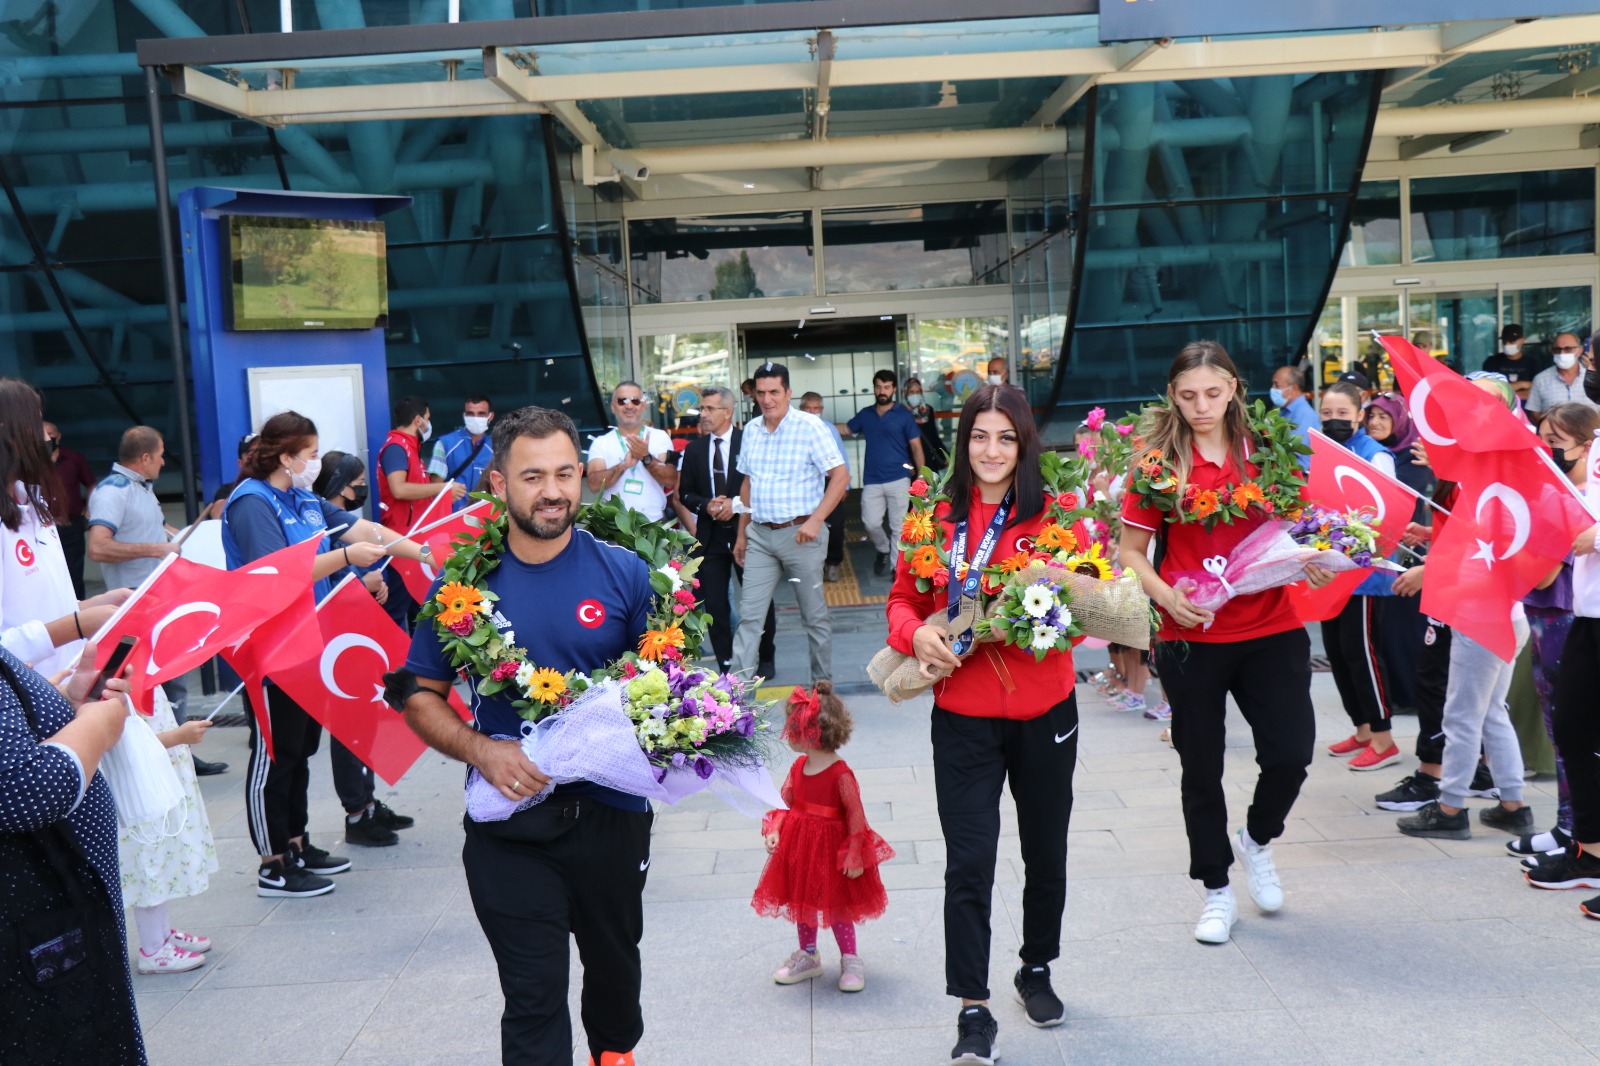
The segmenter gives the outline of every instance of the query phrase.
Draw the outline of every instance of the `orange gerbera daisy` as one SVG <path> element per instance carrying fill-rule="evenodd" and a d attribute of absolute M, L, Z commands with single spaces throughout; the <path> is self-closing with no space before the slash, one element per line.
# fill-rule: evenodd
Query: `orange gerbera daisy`
<path fill-rule="evenodd" d="M 527 685 L 527 690 L 529 698 L 538 702 L 547 703 L 556 702 L 565 692 L 567 687 L 562 674 L 550 668 L 540 668 L 534 672 Z"/>
<path fill-rule="evenodd" d="M 1232 499 L 1236 506 L 1245 507 L 1252 503 L 1259 503 L 1265 498 L 1259 485 L 1254 482 L 1245 482 L 1235 487 L 1232 493 Z"/>
<path fill-rule="evenodd" d="M 938 549 L 932 545 L 924 545 L 912 553 L 910 564 L 912 573 L 918 578 L 931 579 L 940 567 L 941 563 L 939 556 Z"/>
<path fill-rule="evenodd" d="M 913 511 L 908 514 L 903 523 L 900 534 L 901 540 L 909 544 L 918 544 L 930 540 L 933 536 L 933 524 L 931 516 L 926 513 Z"/>
<path fill-rule="evenodd" d="M 453 625 L 469 615 L 480 613 L 484 610 L 483 593 L 475 587 L 452 582 L 442 586 L 435 598 L 442 608 L 439 614 L 439 621 L 446 626 Z"/>
<path fill-rule="evenodd" d="M 1075 535 L 1069 530 L 1065 528 L 1054 522 L 1045 524 L 1034 539 L 1035 546 L 1044 549 L 1074 551 L 1078 544 Z"/>
<path fill-rule="evenodd" d="M 681 627 L 673 624 L 661 630 L 649 630 L 640 638 L 639 653 L 642 658 L 659 661 L 668 647 L 682 648 L 685 644 L 685 635 Z"/>
<path fill-rule="evenodd" d="M 1197 493 L 1191 511 L 1197 518 L 1206 518 L 1216 513 L 1220 506 L 1220 501 L 1216 491 L 1208 489 Z"/>
<path fill-rule="evenodd" d="M 1027 566 L 1033 561 L 1030 553 L 1023 551 L 1000 561 L 998 565 L 1001 572 L 1007 574 L 1019 571 Z"/>

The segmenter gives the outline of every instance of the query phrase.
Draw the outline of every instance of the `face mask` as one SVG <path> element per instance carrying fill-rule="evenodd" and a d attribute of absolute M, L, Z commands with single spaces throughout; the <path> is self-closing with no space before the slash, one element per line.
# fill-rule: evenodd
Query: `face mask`
<path fill-rule="evenodd" d="M 923 395 L 918 392 L 906 393 L 906 403 L 913 407 L 922 405 L 923 400 Z"/>
<path fill-rule="evenodd" d="M 489 424 L 488 416 L 464 416 L 464 425 L 471 436 L 481 436 L 487 431 Z"/>
<path fill-rule="evenodd" d="M 1570 474 L 1577 464 L 1577 459 L 1565 459 L 1564 450 L 1557 446 L 1551 445 L 1550 450 L 1553 460 L 1563 474 Z"/>
<path fill-rule="evenodd" d="M 1269 389 L 1269 397 L 1272 403 L 1276 407 L 1283 407 L 1286 403 L 1286 399 L 1282 390 L 1274 386 Z"/>
<path fill-rule="evenodd" d="M 49 450 L 53 453 L 57 452 L 60 447 L 60 441 L 51 437 L 48 441 Z"/>
<path fill-rule="evenodd" d="M 291 485 L 297 489 L 309 490 L 321 472 L 321 458 L 314 458 L 306 461 L 303 469 L 299 471 L 289 470 Z"/>
<path fill-rule="evenodd" d="M 1518 355 L 1520 351 L 1520 345 L 1514 344 L 1507 344 L 1502 346 L 1502 353 L 1507 356 L 1514 357 Z"/>
<path fill-rule="evenodd" d="M 1571 369 L 1578 363 L 1578 357 L 1577 353 L 1559 352 L 1554 355 L 1553 362 L 1558 369 L 1565 370 Z"/>
<path fill-rule="evenodd" d="M 1323 433 L 1336 442 L 1343 443 L 1353 436 L 1356 428 L 1354 421 L 1347 419 L 1323 419 L 1321 428 Z"/>
<path fill-rule="evenodd" d="M 419 436 L 419 442 L 427 442 L 431 437 L 432 431 L 431 426 L 431 422 L 425 422 L 422 427 Z"/>
<path fill-rule="evenodd" d="M 349 501 L 350 507 L 357 509 L 362 508 L 368 499 L 369 487 L 364 485 L 362 486 L 353 486 L 348 488 L 351 497 Z"/>
<path fill-rule="evenodd" d="M 989 374 L 987 378 L 988 383 L 992 385 L 999 385 L 1003 384 L 1003 375 L 995 374 Z"/>

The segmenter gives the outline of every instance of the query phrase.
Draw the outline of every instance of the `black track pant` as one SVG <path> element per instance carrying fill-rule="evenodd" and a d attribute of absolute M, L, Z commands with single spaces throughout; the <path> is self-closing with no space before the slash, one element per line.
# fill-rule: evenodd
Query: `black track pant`
<path fill-rule="evenodd" d="M 374 772 L 336 738 L 330 737 L 330 760 L 331 774 L 336 794 L 347 815 L 361 814 L 375 798 Z"/>
<path fill-rule="evenodd" d="M 973 1000 L 989 999 L 990 920 L 999 835 L 1001 789 L 1008 782 L 1017 813 L 1019 840 L 1024 866 L 1022 962 L 1044 965 L 1059 957 L 1061 925 L 1066 899 L 1067 836 L 1073 800 L 1072 783 L 1078 745 L 1076 696 L 1070 695 L 1041 716 L 1024 721 L 966 716 L 934 706 L 931 727 L 937 805 L 947 852 L 944 912 L 947 994 Z"/>
<path fill-rule="evenodd" d="M 1419 725 L 1415 753 L 1420 762 L 1427 764 L 1442 764 L 1445 744 L 1443 721 L 1443 710 L 1448 686 L 1451 637 L 1451 628 L 1430 619 L 1424 632 L 1423 645 L 1417 661 L 1416 690 L 1416 703 Z"/>
<path fill-rule="evenodd" d="M 1172 738 L 1182 764 L 1181 795 L 1190 850 L 1190 876 L 1212 889 L 1226 886 L 1233 857 L 1223 779 L 1225 744 L 1226 697 L 1231 694 L 1252 731 L 1260 771 L 1245 824 L 1252 839 L 1264 845 L 1280 836 L 1311 762 L 1315 731 L 1314 714 L 1310 694 L 1310 640 L 1304 628 L 1231 643 L 1159 644 L 1156 655 L 1163 688 L 1172 707 Z"/>
<path fill-rule="evenodd" d="M 572 1061 L 573 1038 L 568 1009 L 569 937 L 576 940 L 584 972 L 581 1011 L 591 1055 L 598 1064 L 604 1051 L 631 1052 L 642 1037 L 640 940 L 643 928 L 642 893 L 648 871 L 651 813 L 620 810 L 589 798 L 551 798 L 502 822 L 465 822 L 464 869 L 475 912 L 497 962 L 505 1006 L 501 1019 L 503 1066 L 565 1066 Z"/>
<path fill-rule="evenodd" d="M 1383 732 L 1391 730 L 1390 693 L 1391 689 L 1387 666 L 1382 657 L 1378 597 L 1352 595 L 1338 616 L 1321 623 L 1321 632 L 1334 680 L 1346 712 L 1355 726 L 1367 725 L 1372 731 Z"/>
<path fill-rule="evenodd" d="M 1560 670 L 1556 686 L 1552 725 L 1556 747 L 1562 753 L 1573 811 L 1573 835 L 1578 841 L 1590 844 L 1600 843 L 1600 703 L 1595 695 L 1600 691 L 1600 618 L 1575 617 L 1562 654 Z"/>
<path fill-rule="evenodd" d="M 304 710 L 275 685 L 266 686 L 273 756 L 268 758 L 265 739 L 257 728 L 253 693 L 247 688 L 251 712 L 248 717 L 251 743 L 245 794 L 248 827 L 252 841 L 260 855 L 281 855 L 289 841 L 305 834 L 308 818 L 309 761 L 319 748 L 323 728 Z"/>

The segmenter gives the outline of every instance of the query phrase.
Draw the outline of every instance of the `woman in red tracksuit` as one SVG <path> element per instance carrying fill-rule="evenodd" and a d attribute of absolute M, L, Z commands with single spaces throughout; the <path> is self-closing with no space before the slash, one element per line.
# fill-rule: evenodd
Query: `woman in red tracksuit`
<path fill-rule="evenodd" d="M 987 1007 L 991 903 L 1000 825 L 999 797 L 1007 779 L 1015 803 L 1025 875 L 1021 964 L 1013 983 L 1029 1022 L 1039 1027 L 1060 1024 L 1065 1011 L 1051 987 L 1049 963 L 1058 957 L 1066 890 L 1066 857 L 1078 728 L 1071 652 L 1051 653 L 1041 663 L 1026 649 L 995 643 L 978 644 L 964 660 L 953 655 L 942 630 L 923 621 L 947 606 L 962 584 L 954 571 L 962 558 L 980 567 L 1029 549 L 1046 516 L 1046 500 L 1039 469 L 1040 440 L 1023 390 L 1010 385 L 987 385 L 976 390 L 961 410 L 947 491 L 953 501 L 935 512 L 947 548 L 959 537 L 965 544 L 959 560 L 952 551 L 950 589 L 920 593 L 908 567 L 901 566 L 887 605 L 890 647 L 918 658 L 926 672 L 954 670 L 935 685 L 931 729 L 938 811 L 947 848 L 944 918 L 948 994 L 963 999 L 952 1062 L 992 1063 L 997 1024 Z"/>

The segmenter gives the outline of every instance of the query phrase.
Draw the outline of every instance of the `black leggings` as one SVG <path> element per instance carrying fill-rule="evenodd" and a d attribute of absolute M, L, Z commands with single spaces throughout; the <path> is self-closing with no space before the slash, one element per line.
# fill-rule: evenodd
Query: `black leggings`
<path fill-rule="evenodd" d="M 1346 712 L 1355 727 L 1366 726 L 1378 733 L 1391 729 L 1390 686 L 1387 666 L 1380 655 L 1381 637 L 1377 600 L 1371 596 L 1353 595 L 1336 617 L 1321 623 L 1321 632 L 1334 680 Z"/>
<path fill-rule="evenodd" d="M 1310 641 L 1304 628 L 1231 643 L 1159 644 L 1155 656 L 1172 710 L 1172 738 L 1182 764 L 1181 795 L 1191 855 L 1189 874 L 1210 889 L 1225 887 L 1233 858 L 1223 778 L 1225 742 L 1226 697 L 1231 694 L 1252 731 L 1260 771 L 1245 825 L 1252 839 L 1264 845 L 1279 837 L 1311 763 L 1315 726 L 1310 690 Z"/>
<path fill-rule="evenodd" d="M 1552 717 L 1555 747 L 1562 753 L 1573 812 L 1573 836 L 1577 841 L 1592 844 L 1600 843 L 1600 706 L 1595 698 L 1600 686 L 1600 618 L 1575 617 L 1561 656 Z"/>
<path fill-rule="evenodd" d="M 1008 782 L 1017 813 L 1019 840 L 1024 865 L 1022 962 L 1033 965 L 1047 964 L 1059 956 L 1061 924 L 1066 900 L 1067 835 L 1073 801 L 1072 782 L 1078 743 L 1078 713 L 1074 694 L 1028 721 L 975 717 L 933 707 L 931 731 L 938 812 L 947 850 L 944 910 L 947 994 L 973 1000 L 989 999 L 990 919 L 1000 827 L 1001 787 Z"/>

